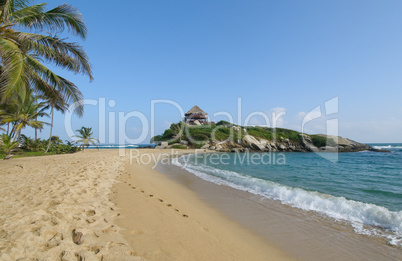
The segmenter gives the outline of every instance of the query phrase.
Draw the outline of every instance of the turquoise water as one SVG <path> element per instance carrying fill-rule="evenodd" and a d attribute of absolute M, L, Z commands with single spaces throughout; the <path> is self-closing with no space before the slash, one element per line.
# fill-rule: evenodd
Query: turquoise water
<path fill-rule="evenodd" d="M 218 184 L 228 186 L 282 202 L 291 206 L 310 211 L 314 211 L 338 220 L 349 221 L 357 233 L 382 236 L 387 238 L 391 244 L 402 246 L 402 144 L 370 144 L 375 147 L 389 149 L 393 153 L 367 152 L 343 153 L 337 154 L 337 161 L 333 162 L 326 159 L 329 154 L 322 155 L 326 158 L 314 153 L 247 153 L 207 154 L 188 155 L 177 159 L 174 163 L 205 180 Z"/>

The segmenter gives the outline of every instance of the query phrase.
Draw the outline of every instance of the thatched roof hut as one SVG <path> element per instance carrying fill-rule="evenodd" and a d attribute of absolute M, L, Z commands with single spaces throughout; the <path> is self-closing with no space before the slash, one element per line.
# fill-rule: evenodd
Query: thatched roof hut
<path fill-rule="evenodd" d="M 195 105 L 186 113 L 185 114 L 185 122 L 190 124 L 196 122 L 194 121 L 198 121 L 200 123 L 204 123 L 208 122 L 208 114 L 206 113 L 196 105 Z"/>

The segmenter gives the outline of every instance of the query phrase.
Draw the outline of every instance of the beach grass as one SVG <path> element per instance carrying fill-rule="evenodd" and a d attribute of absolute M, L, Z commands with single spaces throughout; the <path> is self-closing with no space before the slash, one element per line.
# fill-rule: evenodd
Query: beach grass
<path fill-rule="evenodd" d="M 24 152 L 14 156 L 13 158 L 21 158 L 28 157 L 45 156 L 56 155 L 58 154 L 54 152 L 50 152 L 46 153 L 43 151 L 27 151 L 25 152 Z M 4 159 L 2 158 L 6 157 L 6 154 L 0 154 L 0 159 Z M 63 152 L 62 154 L 64 154 Z"/>
<path fill-rule="evenodd" d="M 55 155 L 58 153 L 50 152 L 46 153 L 43 151 L 27 151 L 15 156 L 14 158 L 30 157 L 39 156 L 44 156 Z"/>

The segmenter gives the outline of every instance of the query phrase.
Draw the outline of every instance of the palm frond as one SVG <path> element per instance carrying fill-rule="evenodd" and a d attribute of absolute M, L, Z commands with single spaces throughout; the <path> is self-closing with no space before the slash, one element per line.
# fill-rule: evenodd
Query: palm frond
<path fill-rule="evenodd" d="M 29 44 L 28 48 L 45 59 L 49 62 L 55 63 L 56 65 L 73 72 L 88 75 L 91 81 L 93 80 L 92 72 L 88 57 L 84 51 L 81 46 L 76 43 L 69 43 L 55 36 L 44 36 L 38 35 L 30 34 L 26 36 L 31 37 L 32 41 L 26 41 L 27 44 Z"/>
<path fill-rule="evenodd" d="M 57 7 L 46 12 L 44 12 L 44 4 L 38 5 L 30 9 L 28 8 L 21 9 L 19 13 L 17 13 L 18 16 L 14 17 L 15 21 L 21 26 L 28 28 L 33 28 L 37 30 L 45 30 L 56 31 L 63 30 L 67 27 L 69 31 L 71 31 L 83 39 L 85 39 L 87 34 L 87 27 L 86 27 L 82 16 L 77 9 L 72 6 L 67 4 L 63 4 Z"/>
<path fill-rule="evenodd" d="M 9 40 L 4 38 L 0 38 L 0 55 L 3 66 L 7 68 L 7 70 L 3 70 L 1 78 L 1 81 L 6 81 L 7 85 L 0 85 L 0 92 L 3 100 L 10 97 L 14 93 L 22 90 L 27 84 L 27 80 L 26 75 L 24 69 L 23 55 L 20 50 L 17 44 Z"/>

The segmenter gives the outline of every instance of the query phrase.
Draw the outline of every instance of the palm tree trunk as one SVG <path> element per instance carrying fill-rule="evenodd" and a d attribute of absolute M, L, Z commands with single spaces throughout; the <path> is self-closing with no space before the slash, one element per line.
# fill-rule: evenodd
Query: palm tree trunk
<path fill-rule="evenodd" d="M 35 142 L 37 139 L 37 128 L 35 128 Z M 37 96 L 37 91 L 35 91 L 35 96 Z M 36 100 L 35 103 L 36 105 L 38 102 L 38 100 Z M 37 114 L 38 110 L 36 107 L 36 112 Z M 37 120 L 37 117 L 35 117 L 35 120 Z"/>
<path fill-rule="evenodd" d="M 47 153 L 50 147 L 51 143 L 52 132 L 54 117 L 54 106 L 52 106 L 51 109 L 51 116 L 52 114 L 51 120 L 50 133 L 48 145 L 46 151 L 43 153 Z"/>
<path fill-rule="evenodd" d="M 15 135 L 13 141 L 14 142 L 19 141 L 20 140 L 21 132 L 21 128 L 20 130 L 15 132 L 14 135 Z"/>
<path fill-rule="evenodd" d="M 16 127 L 17 123 L 14 123 L 12 126 L 9 136 L 10 136 L 10 138 L 14 137 L 14 141 L 15 141 L 16 133 Z"/>

